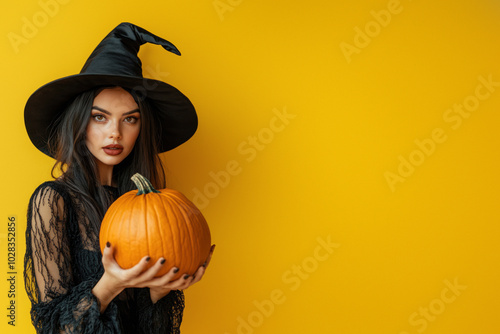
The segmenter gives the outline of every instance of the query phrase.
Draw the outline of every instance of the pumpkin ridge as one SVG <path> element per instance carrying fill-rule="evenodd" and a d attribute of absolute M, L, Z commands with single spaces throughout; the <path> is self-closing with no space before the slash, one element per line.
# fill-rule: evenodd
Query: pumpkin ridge
<path fill-rule="evenodd" d="M 179 213 L 182 218 L 185 225 L 184 226 L 188 233 L 186 237 L 190 246 L 184 249 L 189 251 L 189 256 L 190 260 L 189 267 L 188 266 L 190 272 L 187 274 L 192 275 L 196 272 L 198 259 L 195 258 L 195 254 L 197 254 L 195 250 L 196 246 L 194 245 L 196 244 L 195 239 L 193 235 L 193 226 L 190 220 L 186 216 L 185 204 L 184 206 L 182 202 L 179 206 L 180 199 L 178 196 L 174 196 L 174 201 L 176 205 L 174 206 Z M 191 273 L 192 269 L 195 271 Z"/>
<path fill-rule="evenodd" d="M 148 247 L 154 252 L 154 256 L 155 262 L 162 257 L 168 259 L 164 256 L 163 245 L 163 234 L 161 229 L 158 223 L 161 216 L 158 212 L 159 205 L 159 201 L 157 196 L 149 197 L 147 205 L 149 206 L 148 213 L 148 232 L 152 238 L 148 242 Z M 158 273 L 160 275 L 164 273 L 163 270 L 165 269 L 161 269 Z M 161 251 L 158 248 L 158 244 L 162 244 Z"/>
<path fill-rule="evenodd" d="M 117 220 L 113 219 L 112 222 L 114 226 L 112 229 L 113 234 L 112 237 L 116 236 L 121 235 L 123 228 L 126 223 L 122 218 L 123 218 L 123 211 L 118 209 L 121 209 L 119 205 L 115 210 Z M 121 243 L 122 241 L 118 239 L 119 240 L 116 240 L 110 241 L 114 248 L 113 256 L 116 258 L 116 256 L 122 246 Z M 124 205 L 128 201 L 123 201 Z M 122 201 L 120 201 L 121 205 Z M 114 204 L 117 202 L 113 203 Z"/>
<path fill-rule="evenodd" d="M 196 237 L 200 232 L 200 216 L 195 213 L 201 214 L 197 208 L 193 204 L 193 206 L 188 205 L 185 201 L 189 201 L 183 194 L 182 196 L 183 206 L 185 210 L 186 219 L 190 224 L 192 230 L 196 233 L 192 236 L 194 244 L 194 248 L 193 250 L 194 254 L 198 254 L 198 258 L 194 259 L 196 268 L 202 265 L 206 261 L 206 256 L 203 258 L 199 258 L 202 253 L 202 244 L 200 238 Z"/>
<path fill-rule="evenodd" d="M 132 216 L 134 211 L 133 209 L 134 207 L 135 201 L 133 201 L 133 197 L 131 197 L 123 204 L 126 204 L 125 208 L 126 207 L 130 206 L 130 210 L 128 210 L 128 219 L 126 219 L 127 225 L 125 226 L 127 231 L 128 236 L 129 235 L 133 235 L 133 232 L 131 231 L 134 226 L 133 225 L 134 221 Z M 131 244 L 133 240 L 129 237 L 130 238 L 126 238 L 127 246 L 125 247 L 126 251 L 125 255 L 126 253 L 126 258 L 125 260 L 128 264 L 126 269 L 128 269 L 135 265 L 136 263 L 134 254 L 131 254 L 129 250 L 131 249 L 132 245 Z M 125 225 L 121 223 L 120 225 Z"/>
<path fill-rule="evenodd" d="M 150 214 L 148 209 L 148 205 L 151 201 L 151 197 L 150 199 L 147 193 L 142 195 L 141 194 L 142 201 L 142 205 L 141 206 L 144 216 L 142 220 L 143 221 L 143 225 L 144 233 L 146 233 L 146 238 L 147 242 L 143 244 L 146 246 L 146 254 L 151 257 L 151 241 L 155 238 L 154 233 L 155 232 L 150 230 L 152 224 L 149 223 L 149 216 Z M 155 258 L 155 260 L 159 260 L 157 259 Z"/>
<path fill-rule="evenodd" d="M 165 259 L 167 264 L 171 264 L 171 266 L 175 266 L 176 260 L 174 259 L 171 263 L 171 259 L 168 258 L 166 254 L 174 254 L 177 252 L 167 250 L 167 247 L 172 246 L 170 245 L 167 246 L 165 240 L 168 240 L 168 236 L 165 235 L 164 226 L 165 220 L 168 220 L 168 216 L 166 211 L 163 205 L 159 206 L 156 206 L 161 208 L 160 210 L 156 209 L 155 210 L 157 226 L 160 236 L 161 241 L 162 239 L 161 246 L 161 251 L 162 255 Z M 170 229 L 170 235 L 174 236 L 173 235 L 172 229 L 169 223 L 167 221 L 165 225 L 169 225 Z M 167 268 L 165 273 L 169 271 L 172 268 Z M 161 202 L 162 198 L 159 198 L 160 203 Z"/>
<path fill-rule="evenodd" d="M 170 246 L 171 251 L 170 254 L 173 254 L 174 259 L 173 260 L 173 265 L 178 267 L 180 269 L 184 269 L 180 267 L 180 262 L 181 264 L 183 259 L 179 258 L 178 249 L 183 245 L 179 245 L 182 241 L 175 238 L 170 238 L 172 239 L 172 243 Z M 171 205 L 171 201 L 167 193 L 165 197 L 168 199 L 164 202 L 164 206 L 161 208 L 164 210 L 164 214 L 167 218 L 167 220 L 171 219 L 170 215 L 175 211 L 172 210 L 173 206 Z M 171 236 L 179 235 L 179 228 L 178 224 L 174 224 L 169 221 L 167 221 L 168 228 L 169 226 Z M 168 205 L 169 208 L 168 213 L 166 206 Z M 174 233 L 174 229 L 176 229 L 176 233 Z M 177 275 L 181 275 L 181 273 Z"/>

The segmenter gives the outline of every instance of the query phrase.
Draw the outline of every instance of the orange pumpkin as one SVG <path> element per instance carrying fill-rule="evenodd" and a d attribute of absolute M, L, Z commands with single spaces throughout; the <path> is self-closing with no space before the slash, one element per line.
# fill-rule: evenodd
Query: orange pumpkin
<path fill-rule="evenodd" d="M 114 246 L 114 256 L 117 262 L 122 268 L 127 269 L 135 265 L 145 256 L 151 256 L 148 268 L 155 264 L 162 256 L 166 261 L 157 276 L 165 274 L 174 266 L 180 269 L 173 279 L 177 279 L 185 274 L 193 275 L 196 271 L 207 259 L 211 245 L 211 236 L 207 222 L 197 207 L 182 194 L 177 191 L 169 189 L 156 190 L 146 178 L 139 174 L 135 174 L 132 178 L 139 191 L 129 191 L 118 198 L 108 209 L 102 222 L 100 230 L 100 247 L 102 252 L 108 241 Z"/>

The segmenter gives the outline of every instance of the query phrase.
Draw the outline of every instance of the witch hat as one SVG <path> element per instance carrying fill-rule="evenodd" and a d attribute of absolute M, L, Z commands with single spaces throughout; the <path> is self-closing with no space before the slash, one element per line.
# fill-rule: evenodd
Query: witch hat
<path fill-rule="evenodd" d="M 108 34 L 95 49 L 87 60 L 80 73 L 55 80 L 37 89 L 27 100 L 24 113 L 26 130 L 33 144 L 45 154 L 52 156 L 48 148 L 48 142 L 51 128 L 54 122 L 76 96 L 95 87 L 118 86 L 134 91 L 137 98 L 147 99 L 161 127 L 161 141 L 158 146 L 161 153 L 172 149 L 187 141 L 196 131 L 198 122 L 195 108 L 187 97 L 174 87 L 162 81 L 146 78 L 142 74 L 142 64 L 137 55 L 141 45 L 147 43 L 159 44 L 166 50 L 180 56 L 179 50 L 171 43 L 131 23 L 121 23 Z"/>

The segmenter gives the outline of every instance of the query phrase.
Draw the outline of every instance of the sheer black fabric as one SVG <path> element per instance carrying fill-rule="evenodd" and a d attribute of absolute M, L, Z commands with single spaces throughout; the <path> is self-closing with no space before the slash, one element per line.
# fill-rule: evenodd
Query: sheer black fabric
<path fill-rule="evenodd" d="M 91 291 L 104 272 L 101 260 L 102 256 L 99 247 L 99 232 L 89 224 L 77 198 L 72 195 L 63 182 L 51 181 L 38 186 L 30 200 L 27 218 L 25 266 L 25 287 L 32 304 L 31 313 L 32 322 L 38 333 L 176 333 L 180 333 L 180 328 L 184 306 L 184 296 L 182 291 L 172 291 L 153 305 L 147 288 L 126 289 L 110 303 L 102 315 L 99 310 L 99 303 Z M 118 195 L 116 188 L 106 187 L 113 201 Z"/>

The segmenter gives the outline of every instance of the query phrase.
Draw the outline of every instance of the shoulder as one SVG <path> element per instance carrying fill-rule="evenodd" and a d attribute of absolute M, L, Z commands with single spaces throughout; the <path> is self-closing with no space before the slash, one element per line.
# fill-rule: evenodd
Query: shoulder
<path fill-rule="evenodd" d="M 34 191 L 32 195 L 32 198 L 36 196 L 51 194 L 52 196 L 57 195 L 62 196 L 66 196 L 68 193 L 67 187 L 62 182 L 56 181 L 46 181 L 39 185 Z"/>
<path fill-rule="evenodd" d="M 64 205 L 65 202 L 69 201 L 69 192 L 66 185 L 64 183 L 57 181 L 46 181 L 37 187 L 34 191 L 30 199 L 30 205 L 45 206 L 47 205 L 52 206 L 56 205 L 59 206 Z"/>
<path fill-rule="evenodd" d="M 71 199 L 69 195 L 68 186 L 59 181 L 47 181 L 38 186 L 34 191 L 30 199 L 27 212 L 28 230 L 32 233 L 48 233 L 48 231 L 62 231 L 63 224 L 66 220 L 71 210 Z M 59 235 L 57 233 L 51 236 Z"/>

